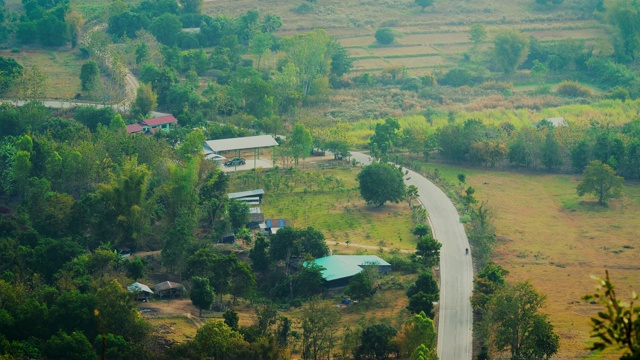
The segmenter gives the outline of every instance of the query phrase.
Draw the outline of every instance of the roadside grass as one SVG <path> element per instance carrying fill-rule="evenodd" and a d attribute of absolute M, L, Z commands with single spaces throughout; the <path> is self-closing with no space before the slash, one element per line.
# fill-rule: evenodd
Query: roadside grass
<path fill-rule="evenodd" d="M 576 358 L 588 354 L 585 350 L 589 341 L 590 325 L 589 319 L 602 309 L 599 305 L 584 302 L 581 297 L 595 291 L 596 282 L 591 279 L 590 275 L 603 277 L 605 269 L 609 270 L 621 298 L 629 301 L 631 292 L 640 290 L 639 266 L 637 260 L 640 253 L 640 230 L 637 225 L 640 208 L 640 184 L 627 182 L 621 199 L 611 200 L 608 207 L 598 206 L 594 198 L 586 196 L 582 199 L 576 195 L 575 190 L 581 176 L 501 171 L 493 171 L 481 168 L 469 168 L 436 164 L 428 164 L 429 169 L 439 168 L 441 177 L 457 183 L 457 174 L 465 173 L 467 185 L 474 186 L 479 201 L 487 201 L 494 214 L 498 240 L 493 259 L 511 273 L 507 278 L 510 282 L 530 280 L 537 290 L 548 296 L 544 311 L 550 315 L 550 319 L 561 338 L 561 347 L 557 358 L 562 359 Z M 601 358 L 614 358 L 615 354 L 603 353 Z"/>
<path fill-rule="evenodd" d="M 45 88 L 45 98 L 65 100 L 73 98 L 77 93 L 81 91 L 81 85 L 79 77 L 81 64 L 76 51 L 57 51 L 42 49 L 33 49 L 23 48 L 20 52 L 14 53 L 9 50 L 0 50 L 0 56 L 13 58 L 25 68 L 36 66 L 46 77 Z"/>

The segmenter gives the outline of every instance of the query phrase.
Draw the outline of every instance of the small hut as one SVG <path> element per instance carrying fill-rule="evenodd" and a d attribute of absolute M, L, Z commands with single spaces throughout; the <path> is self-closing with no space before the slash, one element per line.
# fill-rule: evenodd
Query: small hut
<path fill-rule="evenodd" d="M 141 301 L 145 302 L 149 300 L 151 296 L 154 292 L 146 285 L 138 282 L 135 282 L 127 287 L 128 290 L 136 295 L 135 300 L 137 301 Z"/>
<path fill-rule="evenodd" d="M 182 298 L 183 292 L 184 294 L 185 289 L 183 285 L 179 283 L 169 281 L 165 281 L 154 285 L 153 287 L 158 297 L 162 299 L 165 298 L 173 299 L 176 298 Z"/>

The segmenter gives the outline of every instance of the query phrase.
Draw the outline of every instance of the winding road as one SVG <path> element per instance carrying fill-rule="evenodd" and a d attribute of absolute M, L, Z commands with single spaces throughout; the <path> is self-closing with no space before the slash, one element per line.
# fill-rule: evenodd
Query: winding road
<path fill-rule="evenodd" d="M 471 256 L 465 254 L 465 249 L 470 246 L 463 226 L 459 220 L 459 216 L 453 204 L 444 192 L 423 176 L 409 169 L 404 178 L 406 185 L 415 185 L 418 190 L 418 198 L 427 211 L 435 238 L 442 243 L 440 259 L 440 298 L 438 324 L 438 355 L 440 360 L 470 360 L 472 356 L 472 313 L 470 301 L 473 285 L 473 269 Z M 371 159 L 367 154 L 352 152 L 352 157 L 362 164 L 367 165 L 371 163 Z"/>

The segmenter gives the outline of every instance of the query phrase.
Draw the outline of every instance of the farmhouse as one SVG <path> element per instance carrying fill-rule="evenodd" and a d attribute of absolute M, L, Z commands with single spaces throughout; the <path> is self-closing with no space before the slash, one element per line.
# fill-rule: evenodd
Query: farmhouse
<path fill-rule="evenodd" d="M 134 283 L 128 286 L 127 289 L 131 292 L 136 294 L 136 296 L 135 300 L 140 301 L 148 301 L 154 292 L 146 285 L 138 282 L 134 282 Z"/>
<path fill-rule="evenodd" d="M 322 278 L 326 281 L 325 286 L 329 288 L 334 288 L 347 286 L 351 278 L 362 271 L 367 266 L 376 266 L 382 275 L 391 272 L 391 265 L 386 261 L 375 255 L 334 255 L 316 259 L 315 263 L 325 268 L 322 272 Z"/>
<path fill-rule="evenodd" d="M 153 133 L 159 130 L 164 130 L 169 131 L 171 124 L 177 123 L 178 121 L 173 115 L 169 114 L 158 117 L 146 119 L 141 121 L 136 124 L 131 124 L 126 126 L 127 133 L 131 134 L 144 132 L 145 133 Z"/>
<path fill-rule="evenodd" d="M 168 298 L 172 299 L 177 298 L 182 298 L 185 289 L 182 284 L 169 281 L 165 281 L 154 285 L 153 287 L 159 298 Z"/>

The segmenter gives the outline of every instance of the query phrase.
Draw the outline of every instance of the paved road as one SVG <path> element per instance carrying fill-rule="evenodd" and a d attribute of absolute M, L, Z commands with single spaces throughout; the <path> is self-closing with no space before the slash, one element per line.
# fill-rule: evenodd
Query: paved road
<path fill-rule="evenodd" d="M 417 186 L 419 199 L 428 212 L 435 238 L 442 243 L 440 262 L 440 300 L 438 330 L 438 355 L 441 360 L 470 360 L 472 356 L 472 314 L 470 300 L 473 284 L 473 272 L 471 255 L 465 255 L 465 248 L 469 247 L 468 240 L 463 226 L 459 220 L 459 216 L 454 206 L 447 196 L 436 186 L 423 176 L 409 170 L 405 178 L 405 184 Z M 355 152 L 351 154 L 357 161 L 366 165 L 371 162 L 370 157 L 364 154 Z"/>

